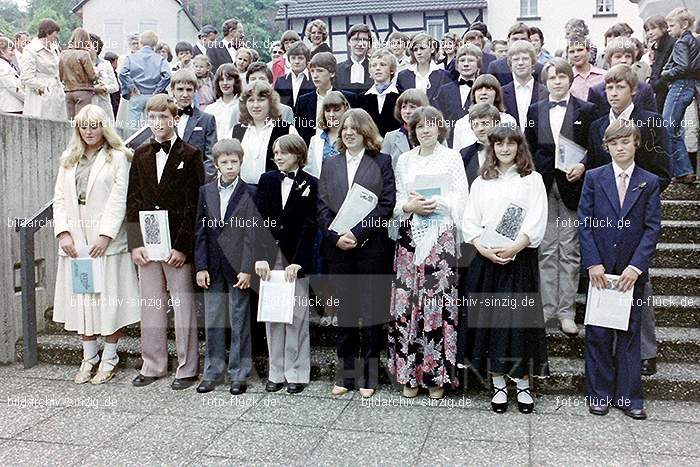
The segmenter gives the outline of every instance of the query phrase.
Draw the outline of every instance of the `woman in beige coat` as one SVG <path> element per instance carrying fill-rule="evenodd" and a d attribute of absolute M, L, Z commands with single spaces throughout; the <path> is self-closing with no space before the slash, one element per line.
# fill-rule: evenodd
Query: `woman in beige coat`
<path fill-rule="evenodd" d="M 99 106 L 87 105 L 75 116 L 74 135 L 62 156 L 53 199 L 54 231 L 60 245 L 54 302 L 53 320 L 64 324 L 66 330 L 75 331 L 82 337 L 83 361 L 74 381 L 79 384 L 92 380 L 92 384 L 101 384 L 111 379 L 118 361 L 117 346 L 121 328 L 140 321 L 139 293 L 136 273 L 128 250 L 124 223 L 126 208 L 126 199 L 131 152 L 108 123 L 107 115 Z M 96 279 L 96 288 L 101 286 L 101 292 L 93 294 L 74 294 L 71 276 L 71 258 L 90 257 L 100 262 L 103 270 L 102 282 Z M 99 334 L 106 338 L 100 366 L 93 378 L 92 373 L 99 360 L 96 338 Z"/>
<path fill-rule="evenodd" d="M 56 42 L 60 27 L 54 20 L 46 19 L 40 22 L 38 26 L 38 35 L 24 48 L 19 65 L 20 69 L 20 80 L 25 89 L 24 115 L 63 120 L 67 119 L 65 99 L 65 95 L 58 73 L 59 54 Z"/>
<path fill-rule="evenodd" d="M 15 55 L 12 40 L 6 37 L 0 37 L 0 112 L 21 114 L 23 110 L 24 95 L 23 88 L 19 80 L 18 70 L 14 66 L 12 61 Z"/>

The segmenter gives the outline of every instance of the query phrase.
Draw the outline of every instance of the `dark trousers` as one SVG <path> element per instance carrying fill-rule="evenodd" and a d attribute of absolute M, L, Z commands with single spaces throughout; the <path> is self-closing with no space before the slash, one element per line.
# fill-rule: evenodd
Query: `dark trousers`
<path fill-rule="evenodd" d="M 378 385 L 380 356 L 382 345 L 382 324 L 387 323 L 390 291 L 389 257 L 359 258 L 345 262 L 328 262 L 328 268 L 330 284 L 333 295 L 327 303 L 335 305 L 338 322 L 336 346 L 338 361 L 336 373 L 336 384 L 348 388 L 374 388 Z"/>
<path fill-rule="evenodd" d="M 585 354 L 586 376 L 586 390 L 590 405 L 612 405 L 626 409 L 643 409 L 643 396 L 642 391 L 640 337 L 641 307 L 636 304 L 643 298 L 644 285 L 640 284 L 634 291 L 634 303 L 631 310 L 628 331 L 622 331 L 595 326 L 586 326 L 586 343 Z"/>

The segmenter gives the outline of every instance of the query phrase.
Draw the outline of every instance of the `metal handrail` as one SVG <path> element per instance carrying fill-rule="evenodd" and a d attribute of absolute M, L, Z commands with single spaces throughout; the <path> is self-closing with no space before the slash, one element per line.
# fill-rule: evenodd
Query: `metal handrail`
<path fill-rule="evenodd" d="M 50 201 L 32 216 L 27 219 L 15 218 L 15 231 L 19 232 L 20 242 L 20 267 L 21 289 L 22 329 L 23 341 L 23 362 L 25 370 L 32 367 L 38 362 L 36 306 L 35 271 L 35 241 L 34 236 L 36 232 L 53 220 L 53 202 Z"/>

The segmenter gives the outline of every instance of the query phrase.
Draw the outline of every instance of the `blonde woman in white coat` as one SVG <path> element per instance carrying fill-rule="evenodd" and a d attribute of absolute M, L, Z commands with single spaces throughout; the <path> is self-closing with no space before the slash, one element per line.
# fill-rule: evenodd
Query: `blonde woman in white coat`
<path fill-rule="evenodd" d="M 4 37 L 0 37 L 0 112 L 11 113 L 22 113 L 23 109 L 24 95 L 23 88 L 19 80 L 19 72 L 14 66 L 12 61 L 15 55 L 12 39 Z"/>
<path fill-rule="evenodd" d="M 20 80 L 25 89 L 25 96 L 23 114 L 27 116 L 67 120 L 67 116 L 64 90 L 59 78 L 58 66 L 59 60 L 58 47 L 56 41 L 60 28 L 56 22 L 46 18 L 38 24 L 38 37 L 34 38 L 24 49 L 19 65 L 20 69 Z"/>
<path fill-rule="evenodd" d="M 107 115 L 100 107 L 91 104 L 86 106 L 76 115 L 74 132 L 68 147 L 62 155 L 53 199 L 54 221 L 54 232 L 59 241 L 59 255 L 54 302 L 54 321 L 64 324 L 66 330 L 75 331 L 81 336 L 83 347 L 83 362 L 74 380 L 78 385 L 90 381 L 95 385 L 111 380 L 118 362 L 117 347 L 121 328 L 140 321 L 139 294 L 136 272 L 128 252 L 124 221 L 131 152 L 108 123 Z M 89 256 L 102 262 L 104 274 L 101 294 L 73 294 L 70 259 Z M 101 335 L 106 339 L 100 365 L 96 337 Z"/>

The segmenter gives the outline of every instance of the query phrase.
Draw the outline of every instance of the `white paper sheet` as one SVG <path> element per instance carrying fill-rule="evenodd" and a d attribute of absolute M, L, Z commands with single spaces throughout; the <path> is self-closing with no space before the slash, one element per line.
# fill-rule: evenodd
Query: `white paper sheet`
<path fill-rule="evenodd" d="M 295 281 L 289 283 L 285 279 L 285 272 L 282 270 L 274 270 L 270 272 L 270 278 L 266 281 L 260 281 L 260 286 L 257 317 L 258 322 L 284 323 L 291 324 L 293 320 L 295 298 L 294 294 L 295 288 Z"/>
<path fill-rule="evenodd" d="M 587 150 L 561 134 L 559 137 L 559 153 L 555 163 L 555 168 L 567 172 L 575 165 L 582 162 L 586 155 Z"/>
<path fill-rule="evenodd" d="M 155 211 L 139 211 L 139 218 L 142 237 L 147 256 L 152 261 L 166 261 L 171 251 L 169 223 L 167 210 L 157 210 Z"/>
<path fill-rule="evenodd" d="M 624 293 L 619 291 L 615 288 L 615 283 L 621 276 L 605 274 L 608 285 L 606 289 L 598 289 L 590 283 L 587 296 L 586 312 L 584 324 L 597 326 L 625 331 L 628 331 L 629 320 L 633 296 L 633 288 Z"/>
<path fill-rule="evenodd" d="M 347 194 L 345 199 L 336 216 L 329 227 L 330 230 L 342 235 L 348 232 L 357 225 L 377 206 L 378 198 L 374 193 L 354 182 Z"/>

